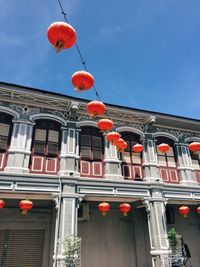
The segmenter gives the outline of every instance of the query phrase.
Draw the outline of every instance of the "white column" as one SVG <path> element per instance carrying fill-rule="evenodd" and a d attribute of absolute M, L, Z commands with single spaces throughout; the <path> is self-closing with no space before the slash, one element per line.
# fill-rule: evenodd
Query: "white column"
<path fill-rule="evenodd" d="M 104 177 L 110 179 L 124 179 L 122 175 L 121 164 L 121 160 L 119 160 L 118 155 L 119 154 L 117 151 L 116 147 L 114 146 L 109 142 L 107 140 L 106 135 L 104 138 L 105 149 L 104 156 L 105 172 Z"/>
<path fill-rule="evenodd" d="M 80 176 L 78 168 L 79 162 L 79 147 L 78 143 L 79 139 L 79 132 L 80 130 L 76 128 L 76 124 L 74 123 L 69 123 L 67 127 L 62 127 L 62 140 L 61 147 L 60 164 L 60 168 L 59 175 L 62 176 L 66 176 L 75 177 Z"/>
<path fill-rule="evenodd" d="M 154 189 L 152 192 L 152 197 L 149 199 L 144 201 L 146 205 L 146 207 L 148 218 L 148 224 L 150 239 L 150 246 L 151 250 L 150 252 L 152 259 L 152 266 L 155 267 L 167 267 L 171 266 L 169 262 L 169 244 L 167 236 L 167 228 L 166 223 L 165 208 L 166 200 L 162 198 L 162 193 L 160 190 Z"/>
<path fill-rule="evenodd" d="M 6 168 L 3 170 L 6 172 L 25 173 L 29 173 L 29 162 L 31 151 L 32 134 L 33 130 L 33 126 L 34 124 L 27 121 L 23 121 L 17 120 L 19 121 L 13 121 L 13 130 L 11 138 L 11 142 L 10 147 L 8 151 L 9 155 L 8 156 L 8 160 Z"/>
<path fill-rule="evenodd" d="M 79 197 L 80 196 L 75 193 L 75 189 L 74 187 L 64 185 L 63 193 L 62 193 L 60 206 L 58 208 L 58 214 L 57 218 L 58 230 L 56 233 L 56 242 L 55 246 L 57 246 L 57 249 L 55 249 L 54 256 L 54 267 L 64 267 L 65 265 L 65 260 L 64 262 L 65 254 L 65 248 L 64 243 L 66 239 L 67 238 L 73 235 L 77 237 L 77 218 Z"/>
<path fill-rule="evenodd" d="M 159 172 L 159 165 L 157 159 L 157 155 L 155 141 L 152 136 L 151 134 L 146 134 L 145 140 L 143 142 L 144 146 L 143 159 L 144 161 L 143 166 L 145 170 L 145 176 L 144 180 L 148 182 L 162 182 Z"/>

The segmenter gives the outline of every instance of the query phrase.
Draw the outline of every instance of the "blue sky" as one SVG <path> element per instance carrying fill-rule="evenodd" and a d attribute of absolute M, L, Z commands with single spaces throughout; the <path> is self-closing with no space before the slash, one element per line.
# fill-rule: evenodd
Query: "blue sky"
<path fill-rule="evenodd" d="M 99 1 L 89 0 L 61 0 L 70 24 L 77 30 L 77 42 L 87 62 L 88 68 L 95 78 L 95 84 L 101 98 L 104 102 L 120 105 L 195 118 L 200 119 L 200 0 L 194 0 L 114 0 L 103 0 Z M 48 42 L 46 35 L 48 26 L 53 22 L 63 20 L 57 0 L 0 0 L 0 81 L 33 87 L 88 99 L 95 99 L 95 95 L 93 90 L 81 93 L 75 93 L 70 78 L 75 71 L 83 69 L 75 47 L 56 54 Z"/>

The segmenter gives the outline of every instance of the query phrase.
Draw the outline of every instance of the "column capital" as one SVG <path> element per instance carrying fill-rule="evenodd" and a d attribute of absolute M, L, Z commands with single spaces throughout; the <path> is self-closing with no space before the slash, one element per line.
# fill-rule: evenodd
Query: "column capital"
<path fill-rule="evenodd" d="M 21 119 L 23 118 L 18 118 L 20 119 L 14 119 L 12 120 L 13 124 L 25 124 L 34 126 L 35 124 L 35 122 L 30 122 L 32 121 Z"/>

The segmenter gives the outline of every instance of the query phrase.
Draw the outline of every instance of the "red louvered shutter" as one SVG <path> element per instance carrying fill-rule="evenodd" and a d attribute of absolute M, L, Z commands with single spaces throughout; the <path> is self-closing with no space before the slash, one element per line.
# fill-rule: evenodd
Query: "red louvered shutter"
<path fill-rule="evenodd" d="M 195 171 L 196 178 L 198 183 L 200 183 L 200 171 Z"/>
<path fill-rule="evenodd" d="M 80 165 L 80 171 L 81 175 L 86 176 L 90 176 L 91 172 L 90 171 L 90 167 L 91 163 L 89 161 L 85 161 L 81 160 Z"/>
<path fill-rule="evenodd" d="M 175 169 L 169 169 L 169 178 L 171 179 L 169 179 L 171 183 L 178 183 L 179 182 L 177 170 Z"/>
<path fill-rule="evenodd" d="M 166 168 L 160 168 L 160 175 L 163 181 L 168 182 L 169 182 L 169 180 L 168 173 Z"/>
<path fill-rule="evenodd" d="M 92 172 L 93 176 L 102 177 L 103 173 L 102 166 L 102 162 L 92 162 Z"/>
<path fill-rule="evenodd" d="M 131 174 L 131 166 L 126 164 L 122 164 L 122 172 L 125 179 L 130 179 L 132 177 Z"/>

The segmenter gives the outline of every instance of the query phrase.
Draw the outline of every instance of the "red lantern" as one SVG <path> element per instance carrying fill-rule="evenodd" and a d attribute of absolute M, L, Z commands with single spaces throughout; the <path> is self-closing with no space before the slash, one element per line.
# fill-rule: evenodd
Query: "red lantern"
<path fill-rule="evenodd" d="M 118 140 L 114 140 L 113 143 L 114 147 L 115 145 L 116 147 L 119 152 L 123 152 L 125 148 L 126 149 L 128 146 L 128 144 L 123 140 L 125 139 L 119 138 Z"/>
<path fill-rule="evenodd" d="M 125 141 L 123 140 L 125 139 L 119 138 L 118 140 L 114 140 L 112 144 L 117 147 L 123 146 Z"/>
<path fill-rule="evenodd" d="M 50 25 L 47 31 L 47 35 L 50 43 L 54 46 L 57 52 L 62 51 L 60 50 L 66 49 L 71 47 L 75 44 L 76 40 L 76 32 L 73 28 L 72 26 L 67 23 L 63 22 L 55 22 Z"/>
<path fill-rule="evenodd" d="M 0 200 L 0 209 L 4 208 L 5 204 L 5 203 L 1 198 Z"/>
<path fill-rule="evenodd" d="M 135 144 L 134 146 L 133 144 L 132 151 L 135 153 L 141 153 L 144 149 L 143 145 L 141 144 Z"/>
<path fill-rule="evenodd" d="M 74 73 L 71 78 L 72 83 L 75 88 L 75 90 L 80 91 L 87 90 L 91 88 L 94 84 L 94 79 L 92 75 L 88 72 L 84 71 L 78 71 Z"/>
<path fill-rule="evenodd" d="M 164 143 L 163 143 L 159 145 L 158 146 L 158 150 L 163 153 L 165 153 L 169 151 L 170 147 L 168 144 Z"/>
<path fill-rule="evenodd" d="M 128 144 L 124 141 L 123 143 L 118 146 L 117 145 L 117 149 L 119 152 L 123 152 L 128 146 Z"/>
<path fill-rule="evenodd" d="M 199 215 L 200 213 L 200 207 L 196 207 L 198 208 L 196 210 Z"/>
<path fill-rule="evenodd" d="M 101 215 L 106 216 L 108 211 L 110 210 L 110 204 L 105 202 L 100 203 L 98 206 L 98 210 L 103 214 Z"/>
<path fill-rule="evenodd" d="M 27 199 L 28 200 L 21 200 L 19 204 L 20 209 L 21 207 L 22 213 L 23 214 L 27 214 L 28 211 L 32 209 L 33 205 L 33 202 Z"/>
<path fill-rule="evenodd" d="M 184 205 L 180 207 L 179 208 L 179 213 L 183 215 L 184 218 L 185 216 L 185 219 L 188 215 L 190 211 L 190 208 L 188 206 L 184 206 Z"/>
<path fill-rule="evenodd" d="M 124 216 L 127 216 L 127 213 L 130 212 L 131 208 L 131 205 L 127 203 L 123 203 L 119 205 L 119 209 L 121 213 L 122 212 Z"/>
<path fill-rule="evenodd" d="M 96 115 L 101 115 L 105 112 L 106 108 L 104 104 L 102 103 L 104 102 L 98 101 L 92 101 L 88 103 L 87 106 L 87 111 L 91 116 L 92 118 L 98 116 Z"/>
<path fill-rule="evenodd" d="M 113 127 L 113 121 L 108 119 L 102 119 L 98 121 L 98 128 L 99 128 L 101 132 L 105 132 L 110 131 Z"/>
<path fill-rule="evenodd" d="M 190 151 L 196 152 L 200 150 L 200 143 L 198 142 L 193 142 L 188 145 Z"/>
<path fill-rule="evenodd" d="M 121 135 L 119 133 L 115 132 L 109 132 L 107 135 L 107 141 L 112 143 L 113 145 L 113 141 L 115 141 L 119 139 Z"/>

